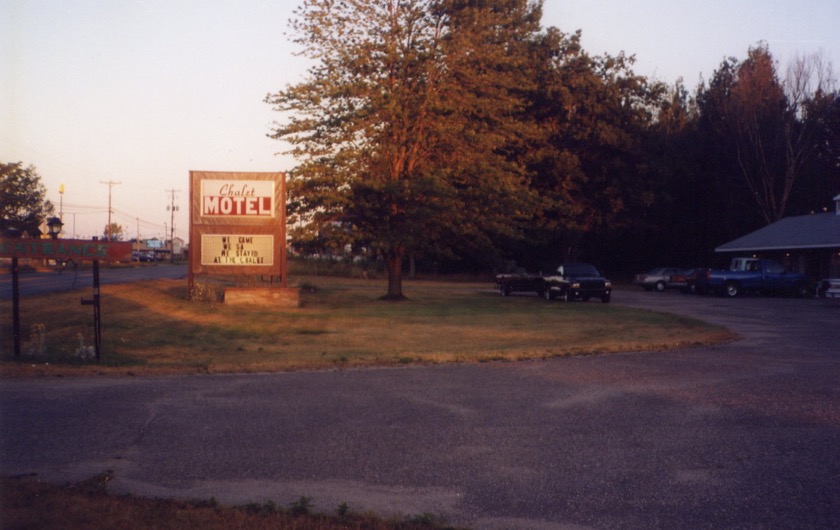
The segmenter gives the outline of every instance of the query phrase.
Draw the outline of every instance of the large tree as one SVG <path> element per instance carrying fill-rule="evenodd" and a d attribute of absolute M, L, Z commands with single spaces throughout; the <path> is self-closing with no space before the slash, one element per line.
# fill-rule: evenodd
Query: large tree
<path fill-rule="evenodd" d="M 811 101 L 826 89 L 822 82 L 815 82 L 822 73 L 806 60 L 794 61 L 785 79 L 778 77 L 775 61 L 766 44 L 761 43 L 749 49 L 747 58 L 742 61 L 727 59 L 716 72 L 708 88 L 701 87 L 698 96 L 703 121 L 716 132 L 734 171 L 739 174 L 757 208 L 758 213 L 766 225 L 784 217 L 789 199 L 798 179 L 817 152 L 816 129 L 806 125 L 807 111 Z"/>
<path fill-rule="evenodd" d="M 270 136 L 291 143 L 291 153 L 301 161 L 290 178 L 291 214 L 300 216 L 315 238 L 338 233 L 346 242 L 369 247 L 384 257 L 388 265 L 388 299 L 402 299 L 402 264 L 407 253 L 443 253 L 458 245 L 489 246 L 497 235 L 513 236 L 528 199 L 527 172 L 514 154 L 532 131 L 521 118 L 526 108 L 530 41 L 538 31 L 542 4 L 523 0 L 345 0 L 304 0 L 291 24 L 303 55 L 315 61 L 306 80 L 270 95 L 265 99 L 284 115 Z"/>
<path fill-rule="evenodd" d="M 23 167 L 22 162 L 10 163 L 0 163 L 0 234 L 18 237 L 25 232 L 33 234 L 47 217 L 53 213 L 54 208 L 50 201 L 46 199 L 46 190 L 34 166 Z"/>
<path fill-rule="evenodd" d="M 822 53 L 797 56 L 790 64 L 787 71 L 786 82 L 790 93 L 801 94 L 800 110 L 803 136 L 808 139 L 813 147 L 804 163 L 803 171 L 796 184 L 791 191 L 789 203 L 789 214 L 803 214 L 833 208 L 832 200 L 840 191 L 840 89 L 831 64 L 825 60 Z"/>
<path fill-rule="evenodd" d="M 565 34 L 551 27 L 542 38 L 538 60 L 538 86 L 533 95 L 532 114 L 545 135 L 535 147 L 530 162 L 535 171 L 533 186 L 543 202 L 533 225 L 537 230 L 531 234 L 555 250 L 546 254 L 555 262 L 578 258 L 581 242 L 594 234 L 617 230 L 636 219 L 653 201 L 644 139 L 665 88 L 635 74 L 632 69 L 634 58 L 620 54 L 616 56 L 591 56 L 580 46 L 581 33 Z"/>

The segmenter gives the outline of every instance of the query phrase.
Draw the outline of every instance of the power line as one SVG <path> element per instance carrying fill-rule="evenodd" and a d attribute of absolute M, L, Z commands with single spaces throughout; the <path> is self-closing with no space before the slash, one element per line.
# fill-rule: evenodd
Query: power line
<path fill-rule="evenodd" d="M 93 210 L 102 211 L 102 206 L 86 205 L 71 203 L 64 202 L 64 206 L 67 208 L 78 209 L 88 209 Z"/>
<path fill-rule="evenodd" d="M 160 228 L 164 225 L 158 222 L 146 220 L 133 213 L 115 208 L 114 210 L 114 214 L 119 216 L 124 219 L 129 219 L 132 221 L 139 219 L 139 222 L 145 225 L 150 226 L 156 228 Z"/>

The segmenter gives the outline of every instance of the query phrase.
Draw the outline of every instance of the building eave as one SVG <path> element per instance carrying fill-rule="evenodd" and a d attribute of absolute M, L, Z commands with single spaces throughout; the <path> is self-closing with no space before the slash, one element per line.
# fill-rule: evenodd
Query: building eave
<path fill-rule="evenodd" d="M 784 251 L 791 250 L 840 249 L 840 215 L 829 212 L 816 214 L 788 217 L 719 246 L 715 248 L 715 253 L 728 252 Z"/>
<path fill-rule="evenodd" d="M 716 253 L 736 252 L 752 252 L 775 251 L 802 250 L 811 250 L 818 249 L 833 250 L 835 249 L 840 250 L 840 243 L 836 244 L 818 245 L 793 245 L 777 246 L 753 247 L 725 248 L 726 244 L 714 249 Z"/>

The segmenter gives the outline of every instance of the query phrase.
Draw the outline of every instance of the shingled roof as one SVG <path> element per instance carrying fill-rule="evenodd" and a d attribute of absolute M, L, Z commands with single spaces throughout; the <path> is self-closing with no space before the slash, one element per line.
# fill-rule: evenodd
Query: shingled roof
<path fill-rule="evenodd" d="M 758 251 L 833 248 L 840 248 L 840 195 L 834 198 L 837 209 L 833 212 L 788 217 L 720 246 L 715 249 L 716 252 Z"/>

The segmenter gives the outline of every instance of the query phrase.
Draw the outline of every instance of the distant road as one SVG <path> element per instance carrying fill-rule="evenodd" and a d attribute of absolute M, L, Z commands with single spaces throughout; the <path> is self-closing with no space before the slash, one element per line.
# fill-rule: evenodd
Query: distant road
<path fill-rule="evenodd" d="M 67 291 L 78 289 L 91 288 L 93 284 L 93 271 L 89 266 L 79 268 L 75 270 L 69 265 L 64 271 L 33 272 L 26 272 L 19 275 L 21 297 Z M 100 267 L 100 281 L 101 285 L 124 283 L 156 279 L 172 279 L 186 277 L 187 269 L 185 264 L 160 264 L 153 266 L 109 268 L 105 267 Z M 1 274 L 0 279 L 0 299 L 10 299 L 12 295 L 12 274 Z"/>

